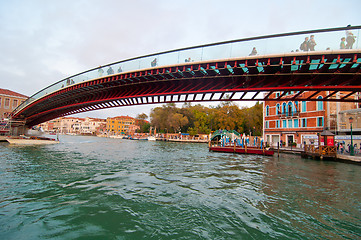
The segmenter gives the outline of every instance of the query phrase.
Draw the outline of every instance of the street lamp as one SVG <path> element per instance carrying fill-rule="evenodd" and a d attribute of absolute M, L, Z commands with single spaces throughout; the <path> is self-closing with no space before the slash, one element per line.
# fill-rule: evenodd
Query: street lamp
<path fill-rule="evenodd" d="M 353 119 L 351 116 L 349 119 L 350 126 L 351 138 L 350 154 L 352 156 L 354 156 L 354 151 L 353 142 L 352 131 L 352 127 Z"/>

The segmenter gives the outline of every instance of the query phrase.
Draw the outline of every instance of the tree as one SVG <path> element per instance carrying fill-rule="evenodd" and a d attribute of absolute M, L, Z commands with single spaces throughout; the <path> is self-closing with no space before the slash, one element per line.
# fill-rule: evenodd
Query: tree
<path fill-rule="evenodd" d="M 243 108 L 242 111 L 242 115 L 244 119 L 243 123 L 244 133 L 248 133 L 252 132 L 252 135 L 260 135 L 262 134 L 263 126 L 263 104 L 261 104 L 257 102 L 253 107 L 249 108 Z"/>
<path fill-rule="evenodd" d="M 171 128 L 175 132 L 179 131 L 186 132 L 193 135 L 200 134 L 208 134 L 212 131 L 219 129 L 235 130 L 239 132 L 249 134 L 250 130 L 253 135 L 261 135 L 262 131 L 263 117 L 263 104 L 259 103 L 249 109 L 245 107 L 240 109 L 233 101 L 222 101 L 217 107 L 206 107 L 199 104 L 194 106 L 190 104 L 184 104 L 182 108 L 178 108 L 173 104 L 168 104 L 152 109 L 150 116 L 151 121 L 151 125 L 160 130 L 168 129 L 170 132 Z"/>
<path fill-rule="evenodd" d="M 136 118 L 137 119 L 141 120 L 145 120 L 149 118 L 148 117 L 147 114 L 143 113 L 142 114 L 138 114 Z"/>
<path fill-rule="evenodd" d="M 145 133 L 143 132 L 149 132 L 150 126 L 149 122 L 145 120 L 149 117 L 144 113 L 140 114 L 138 114 L 136 118 L 136 124 L 140 127 L 139 132 Z"/>
<path fill-rule="evenodd" d="M 182 126 L 187 125 L 189 121 L 187 117 L 181 114 L 177 113 L 173 114 L 168 116 L 168 121 L 171 128 L 173 128 L 174 132 L 180 131 Z"/>
<path fill-rule="evenodd" d="M 209 113 L 209 109 L 201 106 L 200 107 L 194 108 L 192 112 L 194 117 L 193 125 L 195 125 L 191 129 L 193 135 L 198 134 L 208 134 L 211 132 L 211 128 L 212 124 L 211 123 L 211 119 L 208 114 Z M 190 134 L 192 133 L 190 132 L 189 132 Z"/>

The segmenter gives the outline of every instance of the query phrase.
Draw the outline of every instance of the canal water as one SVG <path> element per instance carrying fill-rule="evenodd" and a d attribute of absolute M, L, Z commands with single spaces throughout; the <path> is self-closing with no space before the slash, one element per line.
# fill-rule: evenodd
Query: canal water
<path fill-rule="evenodd" d="M 302 159 L 294 155 L 284 155 L 269 157 L 208 152 L 206 144 L 184 144 L 165 142 L 152 142 L 60 135 L 61 144 L 46 146 L 11 146 L 6 143 L 0 143 L 0 239 L 185 239 L 361 239 L 361 166 L 342 163 Z"/>

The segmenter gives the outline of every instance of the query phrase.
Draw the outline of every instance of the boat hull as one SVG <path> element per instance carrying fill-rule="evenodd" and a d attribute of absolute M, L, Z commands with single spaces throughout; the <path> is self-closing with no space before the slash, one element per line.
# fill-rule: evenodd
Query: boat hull
<path fill-rule="evenodd" d="M 234 148 L 233 146 L 229 147 L 226 147 L 214 146 L 209 148 L 209 151 L 220 152 L 238 153 L 241 154 L 251 154 L 262 155 L 273 156 L 274 152 L 275 151 L 265 149 L 255 148 L 250 147 L 246 149 L 244 148 L 238 147 Z"/>

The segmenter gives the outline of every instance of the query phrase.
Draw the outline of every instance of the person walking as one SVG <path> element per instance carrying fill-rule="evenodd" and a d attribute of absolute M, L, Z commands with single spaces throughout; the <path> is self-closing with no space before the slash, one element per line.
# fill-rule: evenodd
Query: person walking
<path fill-rule="evenodd" d="M 308 44 L 309 38 L 307 37 L 305 37 L 305 40 L 301 43 L 300 48 L 301 51 L 309 51 Z"/>
<path fill-rule="evenodd" d="M 346 49 L 345 39 L 346 41 L 345 37 L 343 37 L 341 38 L 340 49 Z"/>
<path fill-rule="evenodd" d="M 309 51 L 315 51 L 315 46 L 317 45 L 314 38 L 314 35 L 311 35 L 309 40 L 308 43 L 308 47 Z"/>
<path fill-rule="evenodd" d="M 355 42 L 355 38 L 356 38 L 353 34 L 352 32 L 347 30 L 346 33 L 346 49 L 352 49 L 353 45 Z"/>

